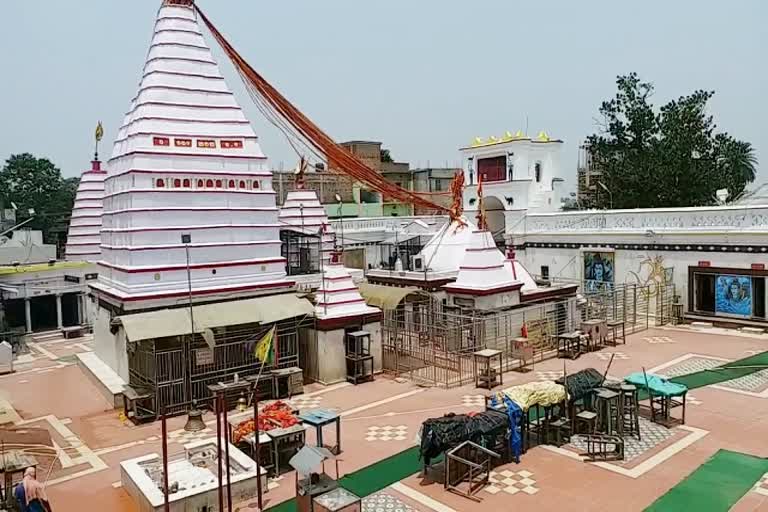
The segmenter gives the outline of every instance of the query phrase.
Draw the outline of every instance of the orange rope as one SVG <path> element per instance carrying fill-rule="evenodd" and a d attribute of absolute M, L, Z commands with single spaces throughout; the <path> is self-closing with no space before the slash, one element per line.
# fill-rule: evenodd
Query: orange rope
<path fill-rule="evenodd" d="M 450 214 L 453 219 L 457 211 L 442 206 L 388 181 L 379 173 L 370 168 L 349 152 L 337 144 L 324 132 L 252 68 L 216 28 L 196 4 L 196 11 L 241 75 L 247 87 L 252 88 L 280 120 L 285 121 L 280 125 L 292 131 L 293 135 L 305 141 L 307 145 L 326 157 L 330 168 L 337 168 L 347 175 L 388 197 L 423 208 L 427 208 Z"/>

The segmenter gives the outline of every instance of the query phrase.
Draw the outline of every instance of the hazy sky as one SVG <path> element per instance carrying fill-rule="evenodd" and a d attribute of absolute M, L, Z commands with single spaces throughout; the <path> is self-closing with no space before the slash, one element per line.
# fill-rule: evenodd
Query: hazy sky
<path fill-rule="evenodd" d="M 762 161 L 759 182 L 768 178 L 768 2 L 757 0 L 727 2 L 710 0 L 621 2 L 611 1 L 548 1 L 388 0 L 384 2 L 341 0 L 197 0 L 200 6 L 250 63 L 336 140 L 365 139 L 382 140 L 395 158 L 416 166 L 454 164 L 459 160 L 458 148 L 477 136 L 497 135 L 523 128 L 527 115 L 530 134 L 543 130 L 564 140 L 562 176 L 574 186 L 578 145 L 593 129 L 599 103 L 615 93 L 615 75 L 635 71 L 655 84 L 658 103 L 700 88 L 717 91 L 710 108 L 720 128 L 753 143 Z M 138 83 L 160 0 L 3 0 L 0 35 L 3 58 L 0 84 L 0 161 L 12 153 L 29 152 L 52 159 L 68 177 L 80 173 L 91 159 L 93 130 L 99 119 L 106 127 L 101 156 L 109 156 L 113 137 Z M 209 36 L 226 78 L 255 128 L 271 164 L 293 166 L 297 159 L 278 131 L 262 119 L 231 68 Z"/>

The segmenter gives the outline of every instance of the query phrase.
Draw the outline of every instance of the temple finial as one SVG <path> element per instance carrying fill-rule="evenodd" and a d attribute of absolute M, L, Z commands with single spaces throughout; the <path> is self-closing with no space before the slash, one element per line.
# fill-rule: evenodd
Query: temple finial
<path fill-rule="evenodd" d="M 95 130 L 95 143 L 94 162 L 99 162 L 98 151 L 98 147 L 99 143 L 103 137 L 104 132 L 103 127 L 101 121 L 99 121 Z"/>

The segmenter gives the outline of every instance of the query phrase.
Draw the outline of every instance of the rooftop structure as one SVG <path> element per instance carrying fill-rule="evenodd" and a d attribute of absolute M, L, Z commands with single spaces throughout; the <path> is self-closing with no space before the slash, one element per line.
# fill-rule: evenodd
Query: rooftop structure
<path fill-rule="evenodd" d="M 335 237 L 325 209 L 321 204 L 314 190 L 297 190 L 288 193 L 285 201 L 279 211 L 278 220 L 280 224 L 283 256 L 286 257 L 289 274 L 302 273 L 305 267 L 310 267 L 314 270 L 313 262 L 319 262 L 319 255 L 322 254 L 323 263 L 329 262 L 334 246 Z M 295 236 L 283 236 L 287 232 L 291 233 Z"/>
<path fill-rule="evenodd" d="M 105 185 L 104 210 L 99 281 L 92 286 L 102 299 L 127 309 L 171 303 L 188 294 L 187 261 L 190 269 L 191 293 L 195 300 L 245 296 L 287 288 L 292 284 L 285 280 L 285 262 L 280 253 L 279 227 L 270 173 L 253 130 L 223 78 L 201 31 L 191 1 L 165 1 L 159 10 L 139 88 L 115 140 Z"/>
<path fill-rule="evenodd" d="M 334 253 L 332 260 L 324 269 L 322 283 L 316 294 L 317 300 L 315 311 L 315 315 L 321 323 L 325 320 L 337 320 L 363 317 L 367 315 L 374 315 L 380 313 L 379 309 L 367 306 L 358 289 L 353 282 L 349 273 L 340 262 L 339 254 Z"/>
<path fill-rule="evenodd" d="M 69 261 L 84 261 L 95 262 L 100 259 L 101 251 L 101 235 L 104 187 L 104 181 L 107 175 L 106 171 L 101 168 L 101 162 L 95 158 L 91 163 L 91 168 L 83 172 L 77 189 L 68 232 L 65 253 L 65 259 Z"/>

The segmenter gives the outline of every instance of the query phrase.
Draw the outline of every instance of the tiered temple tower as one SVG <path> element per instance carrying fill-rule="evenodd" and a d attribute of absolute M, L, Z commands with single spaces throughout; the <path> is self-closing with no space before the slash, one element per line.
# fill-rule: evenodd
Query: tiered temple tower
<path fill-rule="evenodd" d="M 95 156 L 91 169 L 83 171 L 77 190 L 71 216 L 65 251 L 65 260 L 70 261 L 84 261 L 95 262 L 99 260 L 101 254 L 100 245 L 101 241 L 100 234 L 102 223 L 102 205 L 104 193 L 104 183 L 107 173 L 101 169 L 101 162 Z"/>
<path fill-rule="evenodd" d="M 98 298 L 126 311 L 186 302 L 188 294 L 188 268 L 193 300 L 217 300 L 286 290 L 293 284 L 285 279 L 285 261 L 281 254 L 277 208 L 269 170 L 253 129 L 224 80 L 201 32 L 191 0 L 165 0 L 160 8 L 140 84 L 115 141 L 105 186 L 99 281 L 92 286 Z"/>

